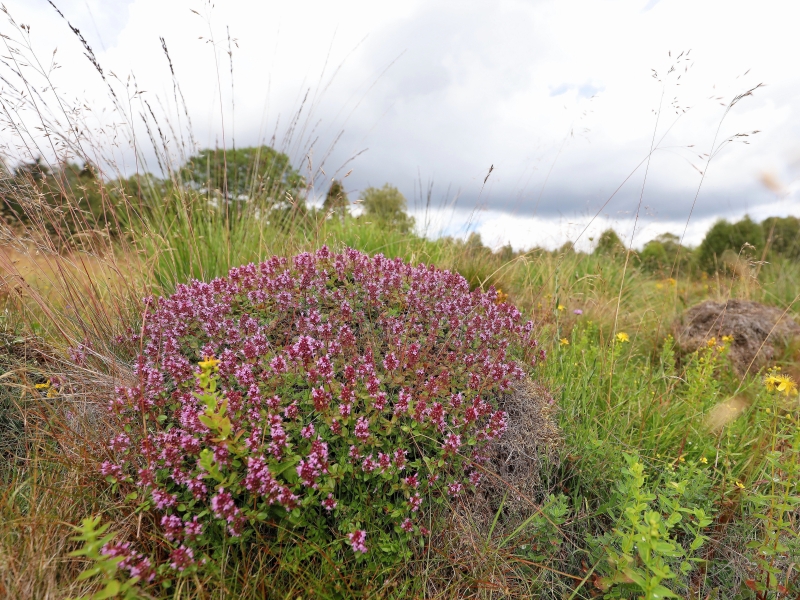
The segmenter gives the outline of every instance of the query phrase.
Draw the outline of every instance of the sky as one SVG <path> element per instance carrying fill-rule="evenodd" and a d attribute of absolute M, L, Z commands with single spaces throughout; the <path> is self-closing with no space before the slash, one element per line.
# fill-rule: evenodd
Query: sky
<path fill-rule="evenodd" d="M 78 28 L 139 129 L 148 111 L 161 118 L 170 149 L 177 154 L 181 137 L 189 144 L 187 113 L 197 147 L 273 144 L 290 155 L 296 167 L 314 173 L 315 195 L 323 194 L 332 177 L 343 178 L 351 200 L 368 186 L 396 185 L 407 198 L 420 230 L 429 235 L 480 233 L 486 244 L 555 248 L 570 240 L 585 250 L 603 229 L 613 227 L 636 248 L 664 231 L 683 236 L 688 244 L 697 244 L 715 219 L 800 214 L 800 87 L 793 2 L 717 0 L 498 0 L 480 2 L 439 0 L 391 2 L 296 0 L 292 2 L 167 0 L 53 0 L 64 18 L 45 0 L 5 0 L 8 15 L 0 15 L 0 32 L 16 40 L 26 38 L 16 27 L 30 25 L 30 50 L 46 72 L 53 59 L 59 64 L 48 81 L 71 105 L 93 109 L 96 134 L 113 138 L 114 124 L 124 129 L 105 85 L 67 22 Z M 112 150 L 126 172 L 137 167 L 132 149 L 120 141 Z M 186 106 L 185 113 L 178 100 L 160 39 L 164 37 Z M 0 94 L 14 83 L 7 46 Z M 157 169 L 153 153 L 143 149 L 148 168 Z"/>

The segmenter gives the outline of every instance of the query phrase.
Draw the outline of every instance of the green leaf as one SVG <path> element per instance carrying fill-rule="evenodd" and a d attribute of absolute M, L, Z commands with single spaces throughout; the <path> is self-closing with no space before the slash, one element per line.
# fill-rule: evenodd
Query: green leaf
<path fill-rule="evenodd" d="M 651 590 L 648 596 L 648 600 L 658 600 L 662 598 L 678 598 L 680 597 L 667 588 L 661 585 L 657 585 L 656 587 Z"/>
<path fill-rule="evenodd" d="M 120 592 L 121 584 L 116 580 L 108 581 L 104 589 L 93 596 L 93 600 L 104 600 L 110 598 L 116 597 Z"/>

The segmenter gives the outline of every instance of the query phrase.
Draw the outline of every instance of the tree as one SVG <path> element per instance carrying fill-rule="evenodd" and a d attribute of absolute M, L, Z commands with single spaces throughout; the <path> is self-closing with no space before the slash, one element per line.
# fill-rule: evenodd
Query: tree
<path fill-rule="evenodd" d="M 85 240 L 89 236 L 101 231 L 117 235 L 119 226 L 115 208 L 121 201 L 96 174 L 95 168 L 87 162 L 82 165 L 66 162 L 57 163 L 52 169 L 38 157 L 34 162 L 18 164 L 13 170 L 3 163 L 0 166 L 2 177 L 0 184 L 0 215 L 11 221 L 42 230 L 61 244 L 68 243 L 70 238 L 80 233 Z"/>
<path fill-rule="evenodd" d="M 643 267 L 648 270 L 653 271 L 660 272 L 665 275 L 671 273 L 674 266 L 681 268 L 687 264 L 691 255 L 691 251 L 681 246 L 679 237 L 670 233 L 665 233 L 658 236 L 646 244 L 639 256 Z"/>
<path fill-rule="evenodd" d="M 287 155 L 267 146 L 238 148 L 234 150 L 207 149 L 190 158 L 181 169 L 181 176 L 184 181 L 207 193 L 220 195 L 229 200 L 267 200 L 273 203 L 284 201 L 288 192 L 296 199 L 304 185 L 304 180 L 298 171 L 293 168 Z"/>
<path fill-rule="evenodd" d="M 333 179 L 324 201 L 323 208 L 326 213 L 343 215 L 348 212 L 349 204 L 349 200 L 342 184 L 339 180 Z"/>
<path fill-rule="evenodd" d="M 594 254 L 599 255 L 606 255 L 615 256 L 625 252 L 625 246 L 616 232 L 612 229 L 606 229 L 600 236 L 594 251 Z"/>
<path fill-rule="evenodd" d="M 745 244 L 749 244 L 759 250 L 764 248 L 764 231 L 760 225 L 751 220 L 747 215 L 741 220 L 735 223 L 731 223 L 723 219 L 717 221 L 707 233 L 698 250 L 698 260 L 699 266 L 709 272 L 715 271 L 719 265 L 723 254 L 728 251 L 737 255 L 745 249 Z"/>
<path fill-rule="evenodd" d="M 364 210 L 364 215 L 374 220 L 382 226 L 406 233 L 414 227 L 414 219 L 406 214 L 407 201 L 397 188 L 387 183 L 381 188 L 369 187 L 362 191 L 360 197 Z"/>
<path fill-rule="evenodd" d="M 796 259 L 800 258 L 800 219 L 792 216 L 782 218 L 778 217 L 770 217 L 764 220 L 761 225 L 765 238 L 768 242 L 772 251 L 788 258 Z"/>

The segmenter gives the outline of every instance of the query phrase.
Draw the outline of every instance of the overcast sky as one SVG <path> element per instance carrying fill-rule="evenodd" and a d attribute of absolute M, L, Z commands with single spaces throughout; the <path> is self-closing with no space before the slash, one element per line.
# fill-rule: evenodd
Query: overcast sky
<path fill-rule="evenodd" d="M 312 167 L 326 170 L 317 190 L 324 194 L 325 180 L 353 171 L 344 181 L 352 199 L 366 186 L 393 183 L 406 195 L 420 225 L 428 222 L 428 233 L 478 231 L 489 245 L 556 246 L 576 238 L 583 248 L 601 230 L 611 225 L 629 239 L 639 210 L 634 247 L 667 230 L 696 245 L 713 219 L 798 214 L 800 207 L 800 97 L 795 2 L 714 0 L 407 1 L 401 2 L 219 0 L 214 7 L 196 0 L 53 0 L 68 20 L 83 33 L 107 76 L 125 81 L 130 73 L 155 113 L 170 115 L 176 143 L 186 119 L 175 110 L 171 75 L 158 38 L 165 38 L 188 110 L 199 146 L 260 144 L 277 132 L 276 145 L 289 152 L 297 167 L 308 168 L 308 148 L 313 142 Z M 17 24 L 31 25 L 32 46 L 46 66 L 58 47 L 54 83 L 61 93 L 100 110 L 110 104 L 105 86 L 65 22 L 45 0 L 6 0 L 5 5 Z M 285 132 L 309 92 L 291 144 L 284 146 Z M 6 17 L 0 15 L 0 33 L 20 37 Z M 761 83 L 766 84 L 728 109 L 732 99 Z M 233 40 L 233 91 L 228 54 L 228 30 Z M 120 147 L 120 157 L 133 169 L 133 153 Z M 725 140 L 739 133 L 752 134 L 727 144 Z M 425 212 L 427 190 L 432 184 L 431 205 Z"/>

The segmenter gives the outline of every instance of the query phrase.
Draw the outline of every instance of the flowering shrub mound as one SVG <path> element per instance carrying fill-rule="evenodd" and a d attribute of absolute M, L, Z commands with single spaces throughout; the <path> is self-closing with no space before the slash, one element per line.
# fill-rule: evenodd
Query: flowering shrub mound
<path fill-rule="evenodd" d="M 300 537 L 338 562 L 377 553 L 380 561 L 408 555 L 411 538 L 429 534 L 422 515 L 445 495 L 456 496 L 479 483 L 485 443 L 506 431 L 506 415 L 493 401 L 540 356 L 528 323 L 512 305 L 498 301 L 495 290 L 470 292 L 466 279 L 457 274 L 348 250 L 336 255 L 325 249 L 233 269 L 226 278 L 180 286 L 170 298 L 150 299 L 141 336 L 133 336 L 143 349 L 136 363 L 137 386 L 119 389 L 111 405 L 124 430 L 109 442 L 116 460 L 103 463 L 104 476 L 124 488 L 135 487 L 141 508 L 154 511 L 171 555 L 158 569 L 184 571 L 212 552 L 222 538 L 244 541 L 258 532 L 259 540 L 294 546 Z M 146 559 L 137 554 L 126 561 L 142 578 L 148 576 Z M 126 548 L 114 547 L 117 556 Z"/>

